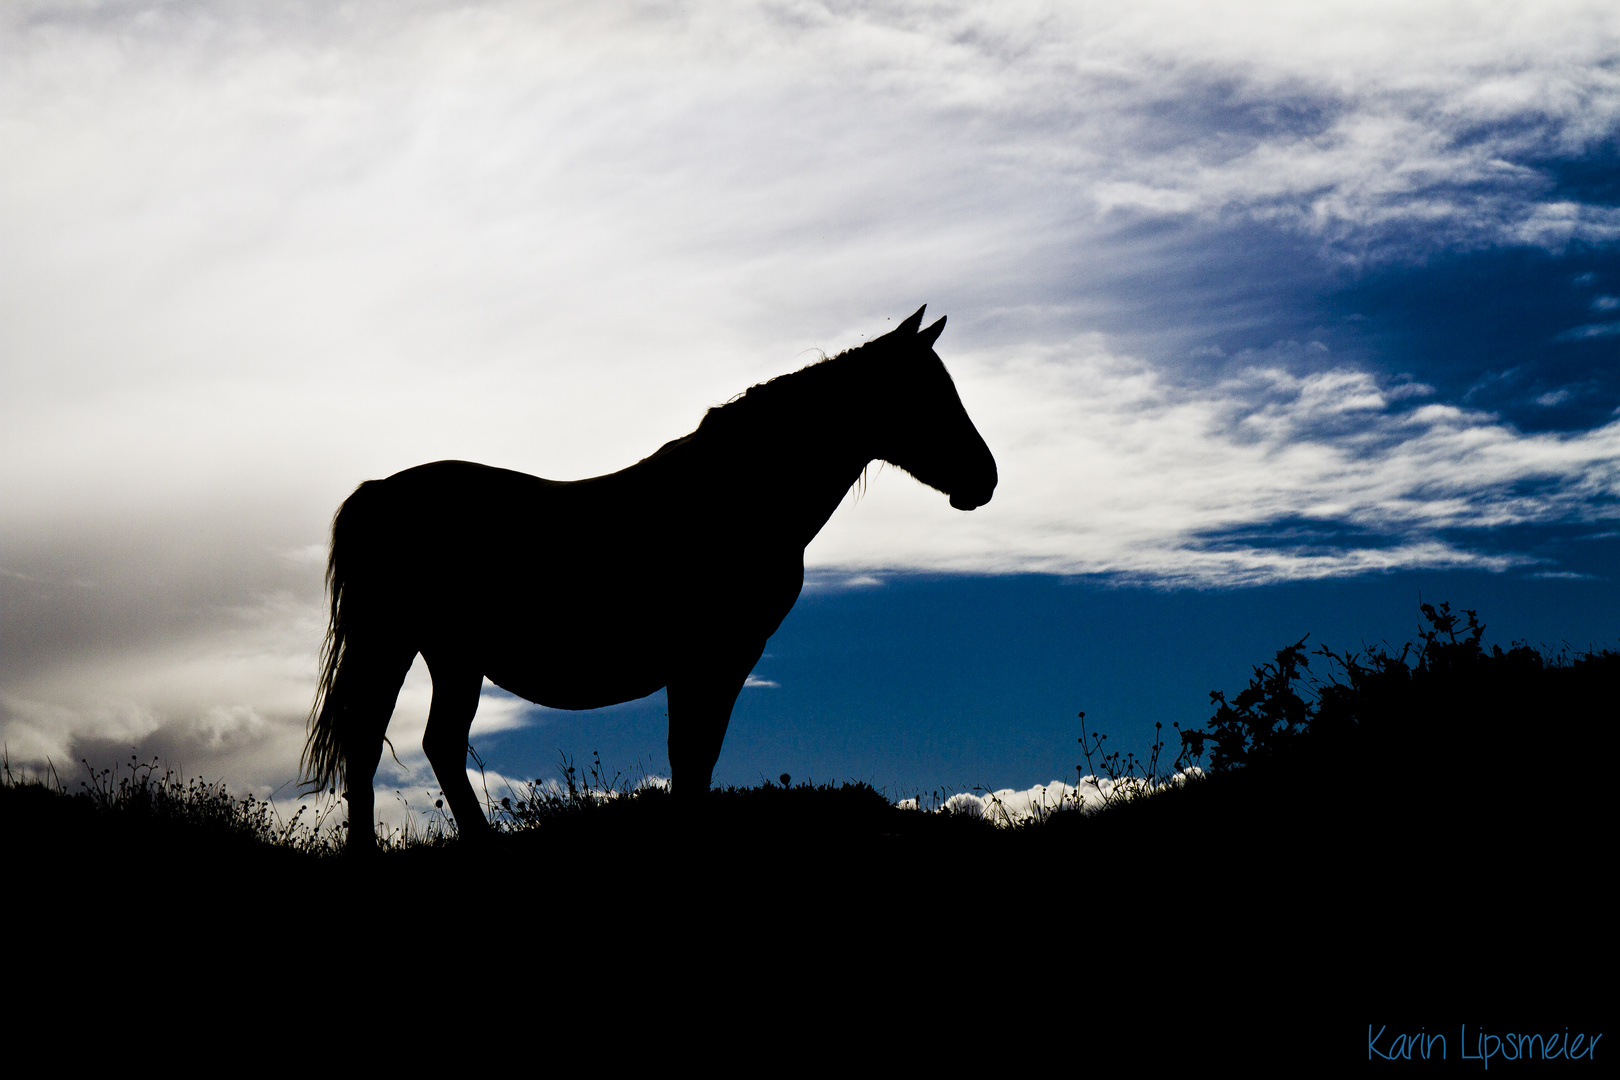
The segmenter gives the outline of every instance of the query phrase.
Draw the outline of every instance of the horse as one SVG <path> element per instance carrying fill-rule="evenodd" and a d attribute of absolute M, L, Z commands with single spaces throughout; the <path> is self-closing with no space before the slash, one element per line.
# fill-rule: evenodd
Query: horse
<path fill-rule="evenodd" d="M 736 698 L 771 636 L 796 602 L 804 581 L 804 550 L 874 459 L 892 463 L 966 511 L 988 503 L 998 480 L 996 464 L 934 348 L 946 319 L 920 327 L 926 304 L 889 334 L 759 385 L 707 412 L 696 429 L 619 472 L 565 483 L 465 461 L 439 461 L 359 484 L 333 517 L 326 575 L 330 615 L 301 767 L 308 788 L 347 787 L 350 852 L 375 848 L 373 783 L 399 690 L 418 653 L 431 672 L 432 696 L 423 746 L 462 836 L 475 839 L 491 832 L 465 770 L 468 738 L 485 678 L 517 696 L 554 709 L 583 710 L 630 701 L 667 687 L 672 794 L 682 806 L 707 792 Z"/>

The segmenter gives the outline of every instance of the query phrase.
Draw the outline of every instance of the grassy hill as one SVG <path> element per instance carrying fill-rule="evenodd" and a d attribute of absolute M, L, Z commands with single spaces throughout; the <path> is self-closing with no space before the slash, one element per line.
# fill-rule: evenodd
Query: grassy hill
<path fill-rule="evenodd" d="M 123 778 L 101 773 L 77 795 L 11 778 L 0 791 L 0 819 L 14 872 L 8 922 L 52 941 L 107 937 L 108 922 L 172 942 L 222 941 L 227 962 L 254 965 L 279 952 L 332 956 L 385 946 L 455 955 L 498 955 L 578 973 L 622 970 L 641 959 L 668 973 L 731 970 L 787 991 L 808 964 L 901 988 L 1016 987 L 1038 1011 L 1073 997 L 1092 1032 L 1146 1026 L 1162 1046 L 1198 1049 L 1262 1039 L 1261 1056 L 1308 1051 L 1363 1064 L 1367 1023 L 1449 1031 L 1460 1025 L 1588 1024 L 1599 1031 L 1609 1005 L 1592 994 L 1613 963 L 1607 768 L 1620 686 L 1620 652 L 1549 656 L 1524 646 L 1486 648 L 1477 618 L 1439 607 L 1420 643 L 1361 656 L 1293 645 L 1279 651 L 1240 693 L 1212 695 L 1211 721 L 1181 733 L 1183 760 L 1203 760 L 1208 776 L 1093 813 L 1063 812 L 1007 829 L 973 816 L 901 810 L 867 786 L 772 785 L 714 792 L 700 813 L 684 812 L 660 789 L 604 800 L 583 789 L 501 807 L 502 836 L 471 850 L 441 834 L 416 836 L 363 867 L 335 855 L 334 824 L 278 823 L 263 804 L 131 762 Z M 1139 763 L 1106 756 L 1093 736 L 1093 772 L 1142 775 Z"/>

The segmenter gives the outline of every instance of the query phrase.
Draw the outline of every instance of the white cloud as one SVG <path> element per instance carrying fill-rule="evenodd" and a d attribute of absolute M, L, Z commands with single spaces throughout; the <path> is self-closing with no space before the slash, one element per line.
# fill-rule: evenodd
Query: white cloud
<path fill-rule="evenodd" d="M 889 470 L 875 471 L 867 495 L 814 541 L 809 552 L 818 566 L 1111 574 L 1176 584 L 1216 585 L 1345 575 L 1414 566 L 1504 569 L 1513 556 L 1487 556 L 1436 538 L 1437 531 L 1616 516 L 1612 499 L 1620 493 L 1620 422 L 1582 433 L 1525 435 L 1488 414 L 1439 403 L 1400 409 L 1373 374 L 1345 368 L 1298 375 L 1274 367 L 1240 370 L 1211 387 L 1179 387 L 1149 366 L 1112 356 L 1099 340 L 1086 349 L 1033 359 L 972 358 L 957 378 L 970 405 L 989 399 L 980 426 L 1001 464 L 1001 484 L 992 503 L 957 521 L 939 497 Z M 1292 519 L 1355 526 L 1390 541 L 1381 545 L 1244 543 L 1244 531 Z"/>
<path fill-rule="evenodd" d="M 1021 790 L 1008 788 L 981 794 L 962 792 L 951 795 L 940 804 L 939 811 L 986 818 L 999 826 L 1011 826 L 1032 820 L 1043 820 L 1053 813 L 1078 810 L 1084 813 L 1092 813 L 1112 803 L 1150 794 L 1167 786 L 1180 787 L 1190 779 L 1204 776 L 1203 771 L 1194 765 L 1155 783 L 1136 777 L 1111 778 L 1091 776 L 1079 777 L 1073 785 L 1058 780 Z M 901 800 L 896 804 L 900 809 L 921 810 L 920 800 L 914 797 Z"/>
<path fill-rule="evenodd" d="M 44 4 L 13 8 L 5 27 L 14 61 L 2 83 L 8 153 L 31 168 L 8 172 L 0 198 L 9 237 L 2 491 L 24 530 L 64 521 L 101 530 L 138 507 L 237 515 L 273 504 L 298 549 L 317 559 L 327 514 L 354 482 L 437 456 L 475 457 L 565 479 L 620 467 L 694 424 L 704 408 L 822 348 L 851 345 L 924 297 L 1004 358 L 969 398 L 985 426 L 1003 429 L 1052 390 L 1043 363 L 1077 343 L 1038 319 L 991 331 L 981 283 L 1005 278 L 1015 295 L 1055 269 L 1038 252 L 1053 241 L 1107 251 L 1107 208 L 1259 216 L 1364 246 L 1389 220 L 1455 221 L 1443 242 L 1488 243 L 1567 206 L 1536 201 L 1539 180 L 1501 155 L 1529 146 L 1577 151 L 1615 128 L 1620 86 L 1603 64 L 1618 23 L 1604 5 L 1418 14 L 1403 6 L 1251 7 L 1242 18 L 1198 4 L 1091 6 L 1085 15 L 1017 5 L 898 5 L 847 15 L 814 4 L 720 5 L 650 20 L 583 7 L 356 7 L 351 21 L 239 9 L 104 9 L 94 17 Z M 1111 402 L 1058 389 L 1053 411 L 1105 409 Z M 952 335 L 945 354 L 961 364 L 966 339 Z"/>

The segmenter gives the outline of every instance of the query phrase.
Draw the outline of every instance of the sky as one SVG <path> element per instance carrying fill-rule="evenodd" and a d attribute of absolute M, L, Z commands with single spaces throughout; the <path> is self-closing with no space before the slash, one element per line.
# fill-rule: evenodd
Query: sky
<path fill-rule="evenodd" d="M 262 795 L 295 780 L 323 627 L 321 568 L 331 513 L 357 483 L 427 461 L 458 457 L 568 480 L 627 467 L 747 387 L 879 335 L 922 304 L 950 320 L 937 348 L 1001 470 L 994 501 L 968 514 L 895 469 L 876 468 L 808 548 L 809 583 L 739 700 L 716 782 L 866 779 L 898 797 L 949 787 L 1024 788 L 1075 775 L 1076 712 L 1139 751 L 1162 723 L 1206 720 L 1210 689 L 1239 690 L 1253 666 L 1304 635 L 1341 649 L 1414 637 L 1419 599 L 1479 609 L 1491 639 L 1586 649 L 1620 642 L 1620 16 L 1611 3 L 687 3 L 20 3 L 0 7 L 0 725 L 9 761 L 73 770 L 137 754 Z M 560 752 L 628 773 L 666 775 L 663 695 L 587 714 L 538 709 L 487 686 L 472 739 L 496 780 L 553 775 Z M 436 787 L 418 744 L 432 688 L 419 663 L 402 694 L 378 787 L 418 799 Z"/>

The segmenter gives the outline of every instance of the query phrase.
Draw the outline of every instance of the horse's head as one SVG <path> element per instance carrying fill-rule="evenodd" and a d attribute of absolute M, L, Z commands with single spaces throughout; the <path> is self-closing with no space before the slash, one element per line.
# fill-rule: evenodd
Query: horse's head
<path fill-rule="evenodd" d="M 882 380 L 882 392 L 873 396 L 874 456 L 894 464 L 925 484 L 949 495 L 952 507 L 968 511 L 989 502 L 998 479 L 995 460 L 967 414 L 949 374 L 933 348 L 947 321 L 943 317 L 925 329 L 920 327 L 926 304 L 892 332 L 870 342 L 876 369 Z"/>

